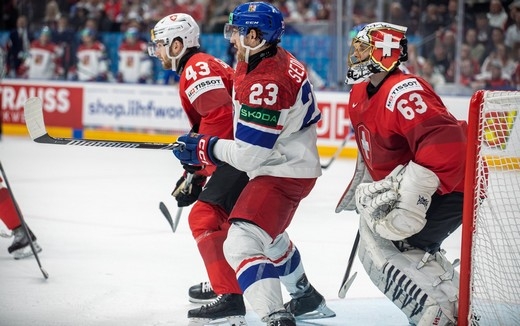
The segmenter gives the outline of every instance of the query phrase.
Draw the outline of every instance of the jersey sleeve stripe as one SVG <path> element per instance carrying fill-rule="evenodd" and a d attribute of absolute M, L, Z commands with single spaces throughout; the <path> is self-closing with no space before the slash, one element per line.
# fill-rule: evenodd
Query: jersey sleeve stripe
<path fill-rule="evenodd" d="M 235 138 L 249 144 L 259 146 L 264 148 L 273 149 L 274 145 L 278 138 L 279 134 L 277 133 L 275 134 L 259 130 L 248 126 L 239 122 L 237 125 Z"/>

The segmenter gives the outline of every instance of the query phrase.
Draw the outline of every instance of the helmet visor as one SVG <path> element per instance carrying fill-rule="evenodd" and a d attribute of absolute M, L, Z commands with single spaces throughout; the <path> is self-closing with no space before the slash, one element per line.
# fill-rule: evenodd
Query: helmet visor
<path fill-rule="evenodd" d="M 239 33 L 239 35 L 246 35 L 246 28 L 235 25 L 228 23 L 226 23 L 224 27 L 224 35 L 225 39 L 231 39 L 233 33 Z"/>
<path fill-rule="evenodd" d="M 147 47 L 149 56 L 153 57 L 157 57 L 156 52 L 162 47 L 164 47 L 164 43 L 161 41 L 157 43 L 153 42 L 148 42 L 148 43 Z"/>

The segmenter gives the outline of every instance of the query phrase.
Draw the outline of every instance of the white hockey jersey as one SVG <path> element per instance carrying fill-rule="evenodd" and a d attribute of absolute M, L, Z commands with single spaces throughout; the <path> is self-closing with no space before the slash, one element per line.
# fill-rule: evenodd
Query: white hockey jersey
<path fill-rule="evenodd" d="M 144 83 L 151 77 L 152 67 L 152 63 L 147 53 L 147 44 L 141 40 L 134 43 L 128 42 L 123 42 L 119 48 L 118 53 L 119 60 L 118 65 L 118 81 L 126 83 Z"/>

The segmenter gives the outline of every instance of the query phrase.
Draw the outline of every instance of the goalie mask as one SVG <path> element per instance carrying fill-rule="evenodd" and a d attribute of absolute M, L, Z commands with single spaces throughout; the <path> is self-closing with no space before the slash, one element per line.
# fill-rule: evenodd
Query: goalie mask
<path fill-rule="evenodd" d="M 400 62 L 406 61 L 408 57 L 407 48 L 407 40 L 405 36 L 407 28 L 402 26 L 383 22 L 379 22 L 366 25 L 361 29 L 353 39 L 348 56 L 348 69 L 345 82 L 347 84 L 355 84 L 363 81 L 375 73 L 384 72 L 389 72 L 398 67 Z"/>
<path fill-rule="evenodd" d="M 165 47 L 167 56 L 172 60 L 172 70 L 176 71 L 176 65 L 178 61 L 184 54 L 188 48 L 196 47 L 200 47 L 199 40 L 200 29 L 194 19 L 189 14 L 171 14 L 161 19 L 154 27 L 151 31 L 151 41 L 148 47 L 148 54 L 153 57 L 156 57 L 157 45 L 160 44 Z M 170 48 L 174 40 L 181 39 L 183 44 L 183 48 L 177 56 L 171 56 L 170 52 Z"/>

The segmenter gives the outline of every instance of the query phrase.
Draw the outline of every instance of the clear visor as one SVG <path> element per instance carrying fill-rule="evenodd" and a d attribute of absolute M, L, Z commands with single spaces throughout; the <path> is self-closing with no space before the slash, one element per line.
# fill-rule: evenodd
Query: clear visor
<path fill-rule="evenodd" d="M 162 43 L 148 42 L 148 46 L 147 47 L 149 56 L 153 57 L 157 57 L 156 52 L 162 47 L 164 47 L 164 44 Z"/>
<path fill-rule="evenodd" d="M 225 39 L 231 39 L 231 38 L 234 33 L 238 33 L 241 35 L 245 35 L 244 31 L 244 27 L 241 27 L 227 23 L 226 23 L 224 27 L 224 35 Z"/>
<path fill-rule="evenodd" d="M 349 66 L 359 64 L 365 62 L 369 60 L 372 52 L 372 46 L 369 44 L 358 39 L 354 39 L 350 48 L 348 56 L 348 62 Z"/>

